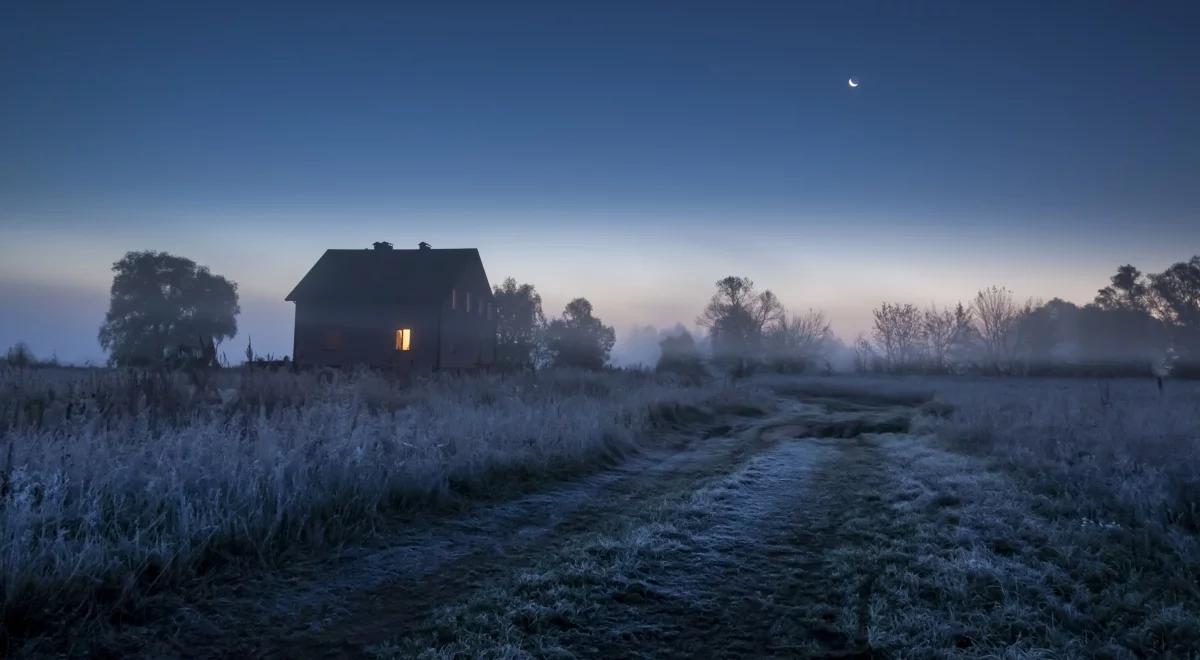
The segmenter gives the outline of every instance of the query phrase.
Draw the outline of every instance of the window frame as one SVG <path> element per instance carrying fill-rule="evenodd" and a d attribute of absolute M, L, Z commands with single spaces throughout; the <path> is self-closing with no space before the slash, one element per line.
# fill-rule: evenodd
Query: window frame
<path fill-rule="evenodd" d="M 399 352 L 411 352 L 412 348 L 412 327 L 397 328 L 394 334 L 394 351 Z"/>

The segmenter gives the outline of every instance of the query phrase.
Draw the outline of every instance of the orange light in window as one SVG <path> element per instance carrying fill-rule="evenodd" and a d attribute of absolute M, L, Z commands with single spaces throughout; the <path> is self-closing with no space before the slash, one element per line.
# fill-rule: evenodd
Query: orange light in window
<path fill-rule="evenodd" d="M 407 328 L 396 330 L 395 339 L 395 350 L 400 351 L 411 351 L 411 329 Z"/>

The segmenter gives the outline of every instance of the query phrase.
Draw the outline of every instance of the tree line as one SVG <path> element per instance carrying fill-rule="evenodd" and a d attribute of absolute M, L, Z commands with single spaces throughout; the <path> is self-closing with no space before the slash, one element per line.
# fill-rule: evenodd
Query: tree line
<path fill-rule="evenodd" d="M 898 373 L 981 373 L 1035 375 L 1168 375 L 1200 378 L 1200 255 L 1148 275 L 1130 264 L 1119 267 L 1107 286 L 1099 289 L 1092 302 L 1081 306 L 1056 298 L 1046 302 L 1030 300 L 1018 301 L 1007 288 L 993 286 L 979 291 L 971 302 L 941 309 L 932 306 L 923 310 L 909 303 L 883 303 L 873 311 L 873 325 L 869 334 L 859 337 L 854 346 L 855 365 L 859 370 Z"/>
<path fill-rule="evenodd" d="M 600 369 L 607 365 L 615 340 L 615 330 L 595 316 L 592 304 L 585 298 L 575 298 L 566 305 L 560 317 L 548 321 L 543 312 L 541 297 L 534 285 L 526 283 L 520 284 L 510 276 L 502 284 L 492 287 L 497 316 L 497 342 L 496 361 L 498 368 L 531 369 L 546 366 Z"/>
<path fill-rule="evenodd" d="M 920 308 L 911 303 L 884 302 L 873 310 L 873 326 L 848 347 L 835 337 L 825 314 L 818 310 L 790 313 L 770 289 L 758 290 L 750 277 L 723 277 L 695 322 L 705 333 L 699 340 L 681 327 L 661 340 L 658 369 L 694 376 L 706 375 L 711 368 L 736 374 L 757 370 L 828 372 L 847 364 L 860 371 L 896 373 L 978 373 L 1040 375 L 1124 375 L 1149 374 L 1200 377 L 1200 255 L 1156 273 L 1144 273 L 1132 265 L 1121 266 L 1090 303 L 1081 306 L 1056 298 L 1046 302 L 1018 299 L 1005 287 L 992 286 L 953 306 Z M 237 285 L 184 258 L 157 252 L 131 252 L 115 264 L 110 307 L 98 336 L 114 365 L 217 365 L 216 345 L 236 334 Z M 614 328 L 601 322 L 587 298 L 572 299 L 557 318 L 546 319 L 536 287 L 510 277 L 493 288 L 497 317 L 497 367 L 513 369 L 560 367 L 599 369 L 608 365 L 615 340 Z M 2 357 L 10 365 L 35 363 L 27 348 L 19 344 Z"/>
<path fill-rule="evenodd" d="M 708 354 L 687 330 L 680 328 L 661 339 L 657 370 L 700 379 L 709 374 L 709 366 L 744 374 L 766 365 L 778 371 L 831 370 L 830 356 L 839 345 L 824 314 L 815 310 L 790 314 L 771 290 L 758 291 L 750 278 L 731 276 L 717 282 L 717 289 L 696 323 L 708 331 Z M 606 365 L 615 337 L 613 329 L 591 316 L 592 308 L 586 299 L 577 299 L 568 304 L 561 319 L 546 322 L 542 315 L 541 298 L 532 284 L 518 284 L 512 277 L 493 289 L 498 312 L 498 365 L 511 368 L 535 368 L 541 366 L 567 366 L 597 369 Z"/>

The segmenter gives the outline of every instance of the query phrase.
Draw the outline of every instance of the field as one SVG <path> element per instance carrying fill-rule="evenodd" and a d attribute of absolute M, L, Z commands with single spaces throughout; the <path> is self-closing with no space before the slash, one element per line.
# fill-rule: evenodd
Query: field
<path fill-rule="evenodd" d="M 554 372 L 394 381 L 372 374 L 332 375 L 229 371 L 202 379 L 94 370 L 11 370 L 0 372 L 0 545 L 5 649 L 12 655 L 101 654 L 154 657 L 256 655 L 391 657 L 662 656 L 1134 657 L 1193 654 L 1200 636 L 1200 385 L 1133 380 L 935 379 L 769 376 L 696 385 L 634 372 Z"/>

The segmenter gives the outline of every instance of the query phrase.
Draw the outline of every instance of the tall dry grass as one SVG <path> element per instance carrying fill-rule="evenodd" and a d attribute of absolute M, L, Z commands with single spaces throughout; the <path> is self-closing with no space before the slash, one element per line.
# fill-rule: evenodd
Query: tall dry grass
<path fill-rule="evenodd" d="M 1200 382 L 1169 382 L 1161 392 L 1152 379 L 1073 380 L 1069 379 L 997 379 L 939 383 L 937 397 L 953 406 L 953 412 L 935 426 L 939 436 L 961 449 L 986 454 L 1031 477 L 1050 497 L 1068 500 L 1091 514 L 1091 518 L 1138 526 L 1150 525 L 1175 527 L 1188 532 L 1200 532 Z"/>
<path fill-rule="evenodd" d="M 371 529 L 395 511 L 431 503 L 517 475 L 539 477 L 604 461 L 634 448 L 660 405 L 695 402 L 717 391 L 641 374 L 553 372 L 531 375 L 440 377 L 404 385 L 367 372 L 353 375 L 246 372 L 201 380 L 178 374 L 0 369 L 0 589 L 4 629 L 11 636 L 28 636 L 76 617 L 137 615 L 140 599 L 231 560 L 269 565 L 292 550 L 335 543 Z"/>

